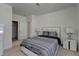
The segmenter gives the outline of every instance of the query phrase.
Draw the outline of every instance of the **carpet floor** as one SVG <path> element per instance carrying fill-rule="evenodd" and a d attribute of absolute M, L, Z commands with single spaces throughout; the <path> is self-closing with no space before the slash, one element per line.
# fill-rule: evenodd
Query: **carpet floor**
<path fill-rule="evenodd" d="M 4 55 L 2 56 L 26 56 L 20 49 L 19 43 L 20 45 L 21 42 L 20 41 L 16 41 L 16 44 L 14 43 L 12 48 L 8 49 L 4 51 Z M 79 56 L 79 52 L 77 50 L 77 52 L 69 50 L 67 50 L 63 48 L 60 46 L 58 50 L 57 56 Z"/>

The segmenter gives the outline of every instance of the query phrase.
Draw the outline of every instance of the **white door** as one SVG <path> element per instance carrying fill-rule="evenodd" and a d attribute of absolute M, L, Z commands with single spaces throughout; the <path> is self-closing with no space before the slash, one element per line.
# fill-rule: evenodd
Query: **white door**
<path fill-rule="evenodd" d="M 20 27 L 19 25 L 20 29 L 20 39 L 26 39 L 27 37 L 27 24 L 26 20 L 21 20 L 20 23 Z"/>

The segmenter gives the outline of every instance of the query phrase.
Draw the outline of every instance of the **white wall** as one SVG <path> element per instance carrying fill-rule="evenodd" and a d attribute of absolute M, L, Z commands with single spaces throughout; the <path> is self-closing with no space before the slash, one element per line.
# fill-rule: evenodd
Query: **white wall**
<path fill-rule="evenodd" d="M 5 49 L 13 47 L 12 46 L 12 21 L 11 23 L 12 19 L 12 7 L 5 4 L 0 4 L 0 24 L 3 24 L 4 26 L 4 30 L 3 43 L 3 48 Z"/>
<path fill-rule="evenodd" d="M 24 39 L 28 38 L 27 37 L 27 18 L 26 17 L 15 14 L 13 14 L 12 20 L 14 21 L 18 21 L 18 36 L 19 40 Z"/>
<path fill-rule="evenodd" d="M 28 16 L 27 17 L 27 30 L 28 34 L 27 35 L 29 39 L 32 35 L 31 36 L 32 32 L 31 34 L 32 28 L 31 29 L 32 25 L 32 15 Z"/>
<path fill-rule="evenodd" d="M 28 22 L 28 37 L 32 37 L 36 36 L 35 30 L 37 27 L 37 23 L 38 23 L 36 19 L 36 16 L 34 15 L 29 15 L 31 16 L 27 16 Z"/>
<path fill-rule="evenodd" d="M 36 32 L 35 32 L 37 27 L 37 23 L 40 23 L 38 22 L 37 21 L 36 16 L 32 15 L 32 19 L 31 24 L 32 25 L 31 28 L 31 37 L 32 37 L 36 36 Z"/>
<path fill-rule="evenodd" d="M 77 21 L 78 19 L 77 23 L 78 33 L 78 49 L 79 47 L 79 4 L 77 4 Z"/>
<path fill-rule="evenodd" d="M 32 20 L 33 24 L 32 22 L 33 29 L 44 27 L 53 27 L 58 26 L 56 27 L 61 27 L 61 35 L 62 41 L 65 37 L 64 29 L 67 27 L 70 27 L 76 29 L 77 27 L 77 16 L 76 12 L 77 8 L 76 7 L 72 7 L 70 8 L 69 8 L 58 11 L 47 14 L 41 15 L 39 16 L 35 16 L 31 17 L 34 18 Z M 32 30 L 33 35 L 35 35 L 33 32 L 36 30 Z M 36 26 L 35 27 L 35 25 L 36 25 Z"/>

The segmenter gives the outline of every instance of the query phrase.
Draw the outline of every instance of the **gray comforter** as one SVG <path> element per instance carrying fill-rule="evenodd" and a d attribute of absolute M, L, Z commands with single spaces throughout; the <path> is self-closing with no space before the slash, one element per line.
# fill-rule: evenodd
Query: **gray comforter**
<path fill-rule="evenodd" d="M 23 46 L 33 52 L 37 54 L 37 55 L 44 56 L 50 56 L 54 55 L 57 48 L 58 42 L 57 40 L 52 38 L 39 37 L 35 37 L 31 39 L 27 39 L 23 40 L 23 43 L 22 41 L 21 46 Z"/>

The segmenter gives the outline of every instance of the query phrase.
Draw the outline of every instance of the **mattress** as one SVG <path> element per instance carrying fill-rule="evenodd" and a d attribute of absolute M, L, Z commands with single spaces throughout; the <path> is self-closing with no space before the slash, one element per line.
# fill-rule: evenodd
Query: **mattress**
<path fill-rule="evenodd" d="M 23 40 L 23 41 L 20 46 L 22 46 L 28 49 L 36 54 L 40 56 L 50 56 L 54 55 L 58 45 L 58 40 L 54 38 L 50 38 L 42 37 L 34 37 L 30 39 L 27 39 Z"/>

